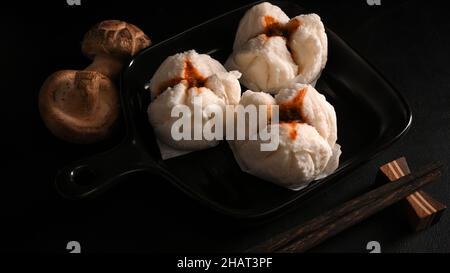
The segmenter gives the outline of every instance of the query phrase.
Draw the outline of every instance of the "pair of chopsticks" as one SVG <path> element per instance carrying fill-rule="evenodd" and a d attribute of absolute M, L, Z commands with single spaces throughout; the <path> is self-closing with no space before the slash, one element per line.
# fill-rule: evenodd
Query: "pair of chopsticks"
<path fill-rule="evenodd" d="M 312 219 L 301 225 L 275 236 L 259 245 L 248 250 L 248 252 L 261 253 L 279 252 L 283 253 L 304 252 L 331 237 L 360 222 L 389 206 L 403 199 L 416 191 L 422 187 L 435 181 L 441 176 L 442 164 L 431 164 L 415 173 L 402 177 L 395 183 L 389 183 L 353 199 L 317 217 Z"/>

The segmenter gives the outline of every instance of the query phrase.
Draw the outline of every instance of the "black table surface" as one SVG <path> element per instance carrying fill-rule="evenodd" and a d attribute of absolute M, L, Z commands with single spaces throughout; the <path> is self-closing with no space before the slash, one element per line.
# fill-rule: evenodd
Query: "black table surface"
<path fill-rule="evenodd" d="M 120 141 L 120 135 L 101 144 L 90 146 L 71 145 L 58 140 L 49 133 L 40 119 L 37 106 L 38 90 L 49 73 L 66 68 L 81 69 L 90 63 L 80 52 L 80 42 L 85 31 L 96 22 L 106 19 L 115 18 L 131 22 L 141 27 L 156 43 L 215 16 L 243 5 L 245 2 L 202 2 L 186 1 L 182 3 L 167 1 L 156 3 L 144 1 L 81 1 L 81 6 L 69 6 L 63 0 L 45 4 L 38 1 L 28 4 L 2 6 L 0 19 L 2 24 L 2 87 L 1 111 L 4 122 L 1 136 L 4 147 L 1 180 L 1 250 L 66 252 L 66 243 L 73 240 L 79 241 L 84 252 L 229 252 L 240 251 L 277 233 L 299 224 L 373 187 L 377 167 L 390 160 L 403 155 L 407 157 L 411 168 L 415 169 L 431 161 L 442 161 L 445 166 L 441 182 L 427 187 L 426 191 L 445 204 L 450 203 L 448 166 L 450 162 L 450 72 L 448 68 L 450 41 L 450 23 L 445 7 L 430 1 L 393 1 L 381 0 L 381 5 L 368 5 L 366 0 L 344 1 L 298 1 L 299 4 L 320 15 L 325 23 L 380 70 L 407 99 L 413 109 L 413 124 L 407 135 L 377 157 L 345 177 L 342 181 L 313 197 L 297 208 L 291 210 L 268 222 L 246 223 L 227 218 L 208 209 L 187 197 L 165 181 L 147 174 L 136 174 L 126 178 L 115 188 L 95 200 L 69 201 L 62 198 L 55 191 L 53 181 L 57 169 L 79 158 L 110 149 Z M 366 245 L 369 241 L 379 241 L 383 252 L 450 252 L 450 215 L 446 212 L 438 224 L 420 233 L 410 232 L 404 220 L 392 207 L 317 246 L 311 252 L 367 252 Z"/>

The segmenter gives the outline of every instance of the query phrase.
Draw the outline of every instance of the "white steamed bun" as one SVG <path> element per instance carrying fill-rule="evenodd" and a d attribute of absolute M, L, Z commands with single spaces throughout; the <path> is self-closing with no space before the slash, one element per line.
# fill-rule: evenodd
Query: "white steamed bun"
<path fill-rule="evenodd" d="M 152 77 L 150 84 L 150 89 L 152 100 L 148 108 L 148 117 L 158 140 L 172 148 L 179 150 L 186 150 L 193 151 L 212 147 L 218 144 L 219 140 L 207 140 L 203 138 L 200 140 L 193 140 L 193 132 L 191 140 L 175 140 L 172 136 L 171 131 L 173 125 L 180 117 L 171 117 L 172 109 L 176 106 L 186 106 L 190 108 L 192 114 L 194 113 L 194 98 L 202 98 L 202 125 L 212 118 L 205 113 L 205 108 L 210 105 L 215 105 L 219 107 L 225 112 L 225 105 L 234 105 L 239 103 L 241 92 L 240 85 L 238 80 L 241 74 L 236 71 L 227 72 L 221 64 L 208 55 L 200 54 L 192 50 L 186 52 L 173 55 L 167 58 L 161 65 Z M 191 117 L 191 131 L 194 132 L 194 120 L 193 115 Z"/>
<path fill-rule="evenodd" d="M 268 141 L 254 140 L 244 140 L 228 141 L 238 163 L 242 170 L 261 178 L 294 190 L 298 190 L 307 186 L 310 182 L 327 176 L 337 169 L 341 152 L 340 147 L 336 142 L 337 136 L 336 115 L 333 107 L 326 100 L 324 96 L 320 94 L 310 85 L 295 84 L 288 88 L 283 89 L 273 98 L 268 94 L 260 92 L 247 91 L 243 93 L 240 105 L 244 106 L 251 105 L 279 105 L 279 123 L 268 124 L 268 128 L 273 139 L 277 132 L 274 128 L 278 129 L 279 144 L 277 149 L 273 151 L 261 151 L 261 144 Z"/>
<path fill-rule="evenodd" d="M 248 10 L 240 22 L 235 39 L 232 53 L 225 65 L 229 70 L 239 70 L 242 74 L 241 82 L 248 88 L 257 91 L 262 91 L 276 94 L 278 90 L 289 86 L 293 83 L 302 83 L 313 84 L 319 76 L 327 61 L 327 38 L 324 26 L 318 14 L 310 14 L 297 16 L 291 19 L 278 7 L 266 2 L 254 6 Z"/>

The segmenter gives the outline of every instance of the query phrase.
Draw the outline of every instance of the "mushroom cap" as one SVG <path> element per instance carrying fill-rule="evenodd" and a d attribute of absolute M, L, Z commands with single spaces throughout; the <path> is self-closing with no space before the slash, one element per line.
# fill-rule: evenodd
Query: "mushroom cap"
<path fill-rule="evenodd" d="M 94 71 L 85 71 L 63 70 L 55 73 L 48 77 L 41 88 L 39 96 L 39 108 L 41 116 L 45 124 L 54 135 L 69 142 L 84 144 L 97 142 L 105 138 L 110 134 L 119 115 L 120 106 L 119 102 L 117 89 L 111 80 L 99 73 Z"/>
<path fill-rule="evenodd" d="M 134 55 L 141 50 L 147 47 L 151 44 L 150 38 L 140 29 L 134 25 L 123 21 L 115 20 L 106 20 L 97 24 L 88 31 L 85 35 L 82 44 L 82 50 L 85 55 L 92 59 L 97 55 L 105 54 L 121 58 L 126 58 Z"/>

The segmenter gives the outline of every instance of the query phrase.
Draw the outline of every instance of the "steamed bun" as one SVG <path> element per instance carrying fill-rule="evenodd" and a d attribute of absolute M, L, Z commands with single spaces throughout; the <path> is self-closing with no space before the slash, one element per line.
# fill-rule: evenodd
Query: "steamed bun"
<path fill-rule="evenodd" d="M 318 178 L 325 169 L 332 155 L 332 151 L 330 147 L 312 126 L 305 124 L 292 122 L 269 125 L 272 126 L 278 126 L 279 134 L 279 145 L 277 150 L 273 151 L 261 151 L 260 145 L 261 141 L 234 141 L 232 146 L 236 159 L 242 170 L 251 173 L 251 174 L 274 183 L 294 190 L 298 190 L 307 186 L 309 182 Z"/>
<path fill-rule="evenodd" d="M 297 16 L 291 19 L 278 7 L 266 2 L 254 6 L 248 10 L 240 22 L 235 39 L 232 53 L 224 66 L 231 70 L 239 70 L 242 74 L 241 82 L 248 88 L 257 91 L 262 91 L 275 94 L 281 89 L 289 86 L 294 83 L 300 83 L 313 84 L 318 78 L 327 61 L 327 38 L 323 24 L 318 14 L 310 14 Z"/>
<path fill-rule="evenodd" d="M 261 144 L 268 141 L 254 140 L 242 140 L 228 141 L 238 163 L 242 170 L 261 178 L 293 190 L 298 190 L 307 186 L 310 182 L 327 176 L 337 169 L 341 152 L 340 147 L 336 142 L 337 138 L 336 116 L 333 106 L 327 102 L 324 96 L 319 93 L 310 85 L 296 84 L 282 90 L 273 98 L 269 94 L 247 90 L 242 96 L 240 104 L 244 106 L 251 105 L 257 106 L 262 105 L 279 105 L 279 123 L 269 123 L 267 128 L 272 138 L 278 137 L 279 143 L 278 148 L 273 151 L 261 151 Z"/>
<path fill-rule="evenodd" d="M 240 85 L 238 80 L 241 75 L 238 71 L 227 72 L 219 62 L 204 54 L 199 54 L 193 50 L 168 57 L 161 65 L 152 77 L 150 84 L 150 89 L 152 100 L 148 108 L 148 117 L 158 140 L 172 148 L 179 150 L 186 150 L 193 151 L 212 147 L 218 144 L 219 140 L 207 140 L 202 136 L 202 140 L 193 140 L 194 135 L 193 132 L 195 126 L 202 126 L 212 117 L 205 112 L 206 107 L 211 106 L 219 107 L 221 111 L 225 111 L 225 106 L 238 104 L 240 99 L 241 93 Z M 191 140 L 175 140 L 171 134 L 172 127 L 179 117 L 171 117 L 172 109 L 177 106 L 187 106 L 191 112 Z M 202 124 L 194 123 L 194 99 L 201 98 L 201 106 L 202 114 L 201 118 Z"/>

